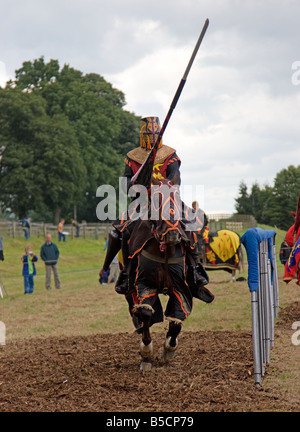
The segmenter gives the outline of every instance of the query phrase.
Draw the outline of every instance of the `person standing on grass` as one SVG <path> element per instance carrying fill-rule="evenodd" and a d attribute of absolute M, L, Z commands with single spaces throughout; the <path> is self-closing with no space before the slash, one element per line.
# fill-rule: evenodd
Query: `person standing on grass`
<path fill-rule="evenodd" d="M 25 251 L 25 255 L 21 258 L 23 265 L 23 270 L 22 274 L 24 278 L 24 294 L 29 294 L 33 293 L 34 289 L 34 277 L 36 274 L 35 262 L 38 261 L 38 257 L 32 253 L 30 246 L 26 246 Z"/>
<path fill-rule="evenodd" d="M 28 240 L 30 236 L 30 219 L 28 218 L 24 218 L 22 222 L 21 223 L 21 224 L 23 228 L 25 239 Z"/>
<path fill-rule="evenodd" d="M 117 255 L 116 255 L 112 261 L 111 265 L 110 266 L 110 272 L 109 276 L 108 283 L 111 283 L 117 280 L 120 271 L 119 262 Z"/>
<path fill-rule="evenodd" d="M 63 229 L 65 221 L 63 218 L 58 225 L 58 230 L 59 242 L 60 242 L 62 238 L 64 242 L 66 241 L 66 237 L 63 231 Z"/>
<path fill-rule="evenodd" d="M 75 219 L 71 219 L 72 226 L 73 225 L 76 229 L 76 237 L 78 238 L 80 235 L 80 225 Z"/>
<path fill-rule="evenodd" d="M 55 286 L 58 290 L 60 287 L 60 279 L 58 271 L 58 266 L 57 262 L 59 257 L 59 250 L 57 246 L 52 241 L 51 234 L 47 234 L 45 238 L 46 242 L 42 246 L 40 251 L 40 255 L 42 259 L 45 263 L 46 277 L 46 289 L 49 290 L 51 289 L 51 269 L 54 275 Z"/>

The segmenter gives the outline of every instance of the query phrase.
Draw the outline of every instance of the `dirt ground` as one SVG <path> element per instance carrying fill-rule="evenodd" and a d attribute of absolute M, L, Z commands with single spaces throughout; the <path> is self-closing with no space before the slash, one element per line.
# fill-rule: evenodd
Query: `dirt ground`
<path fill-rule="evenodd" d="M 291 343 L 291 324 L 300 318 L 300 303 L 296 303 L 280 312 L 280 321 L 276 324 L 276 340 L 272 352 L 271 364 L 267 368 L 262 387 L 257 388 L 254 384 L 253 377 L 252 337 L 250 333 L 238 331 L 183 332 L 180 336 L 178 352 L 172 363 L 166 364 L 161 360 L 161 350 L 165 335 L 161 333 L 153 333 L 155 356 L 151 372 L 140 372 L 139 367 L 140 358 L 138 352 L 140 336 L 136 334 L 100 335 L 86 337 L 34 339 L 10 342 L 0 348 L 0 412 L 184 412 L 299 411 L 299 362 L 300 346 L 296 346 Z"/>

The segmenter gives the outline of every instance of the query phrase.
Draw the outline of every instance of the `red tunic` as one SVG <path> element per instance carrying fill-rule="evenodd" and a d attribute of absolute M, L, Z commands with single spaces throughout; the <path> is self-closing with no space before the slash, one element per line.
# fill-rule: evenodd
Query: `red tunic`
<path fill-rule="evenodd" d="M 292 225 L 287 232 L 285 240 L 286 240 L 287 243 L 291 248 L 294 244 L 294 233 L 293 235 L 294 229 L 294 225 Z M 296 241 L 297 241 L 300 235 L 300 229 L 299 227 L 296 237 Z"/>
<path fill-rule="evenodd" d="M 173 154 L 169 156 L 161 163 L 158 163 L 153 165 L 153 177 L 159 180 L 161 180 L 167 178 L 167 167 L 176 161 L 180 161 L 180 160 L 176 154 Z M 133 175 L 136 173 L 141 166 L 141 164 L 133 160 L 129 160 L 127 157 L 125 163 L 131 168 Z"/>

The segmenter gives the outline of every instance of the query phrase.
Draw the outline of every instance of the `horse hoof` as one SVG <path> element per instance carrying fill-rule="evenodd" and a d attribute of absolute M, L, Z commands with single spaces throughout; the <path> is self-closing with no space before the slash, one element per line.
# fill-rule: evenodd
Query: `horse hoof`
<path fill-rule="evenodd" d="M 170 361 L 175 357 L 176 353 L 175 351 L 167 351 L 164 346 L 162 356 L 165 361 L 168 362 Z"/>
<path fill-rule="evenodd" d="M 140 349 L 140 353 L 143 358 L 150 358 L 152 356 L 153 350 L 153 345 L 151 340 L 150 344 L 146 345 L 141 340 Z"/>
<path fill-rule="evenodd" d="M 169 361 L 173 359 L 175 357 L 178 344 L 177 338 L 175 347 L 171 346 L 170 343 L 171 337 L 168 337 L 165 342 L 163 348 L 162 356 L 165 361 Z"/>
<path fill-rule="evenodd" d="M 152 367 L 152 363 L 149 361 L 147 361 L 143 360 L 140 365 L 140 370 L 143 371 L 150 371 Z"/>

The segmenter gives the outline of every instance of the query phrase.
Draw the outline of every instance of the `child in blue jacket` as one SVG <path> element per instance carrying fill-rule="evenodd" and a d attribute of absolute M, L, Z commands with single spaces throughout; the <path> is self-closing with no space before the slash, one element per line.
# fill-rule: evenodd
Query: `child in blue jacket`
<path fill-rule="evenodd" d="M 38 260 L 38 257 L 32 253 L 30 245 L 25 248 L 25 255 L 21 258 L 23 263 L 23 270 L 22 274 L 24 278 L 24 294 L 28 294 L 33 293 L 34 287 L 34 277 L 36 274 L 35 262 Z"/>

